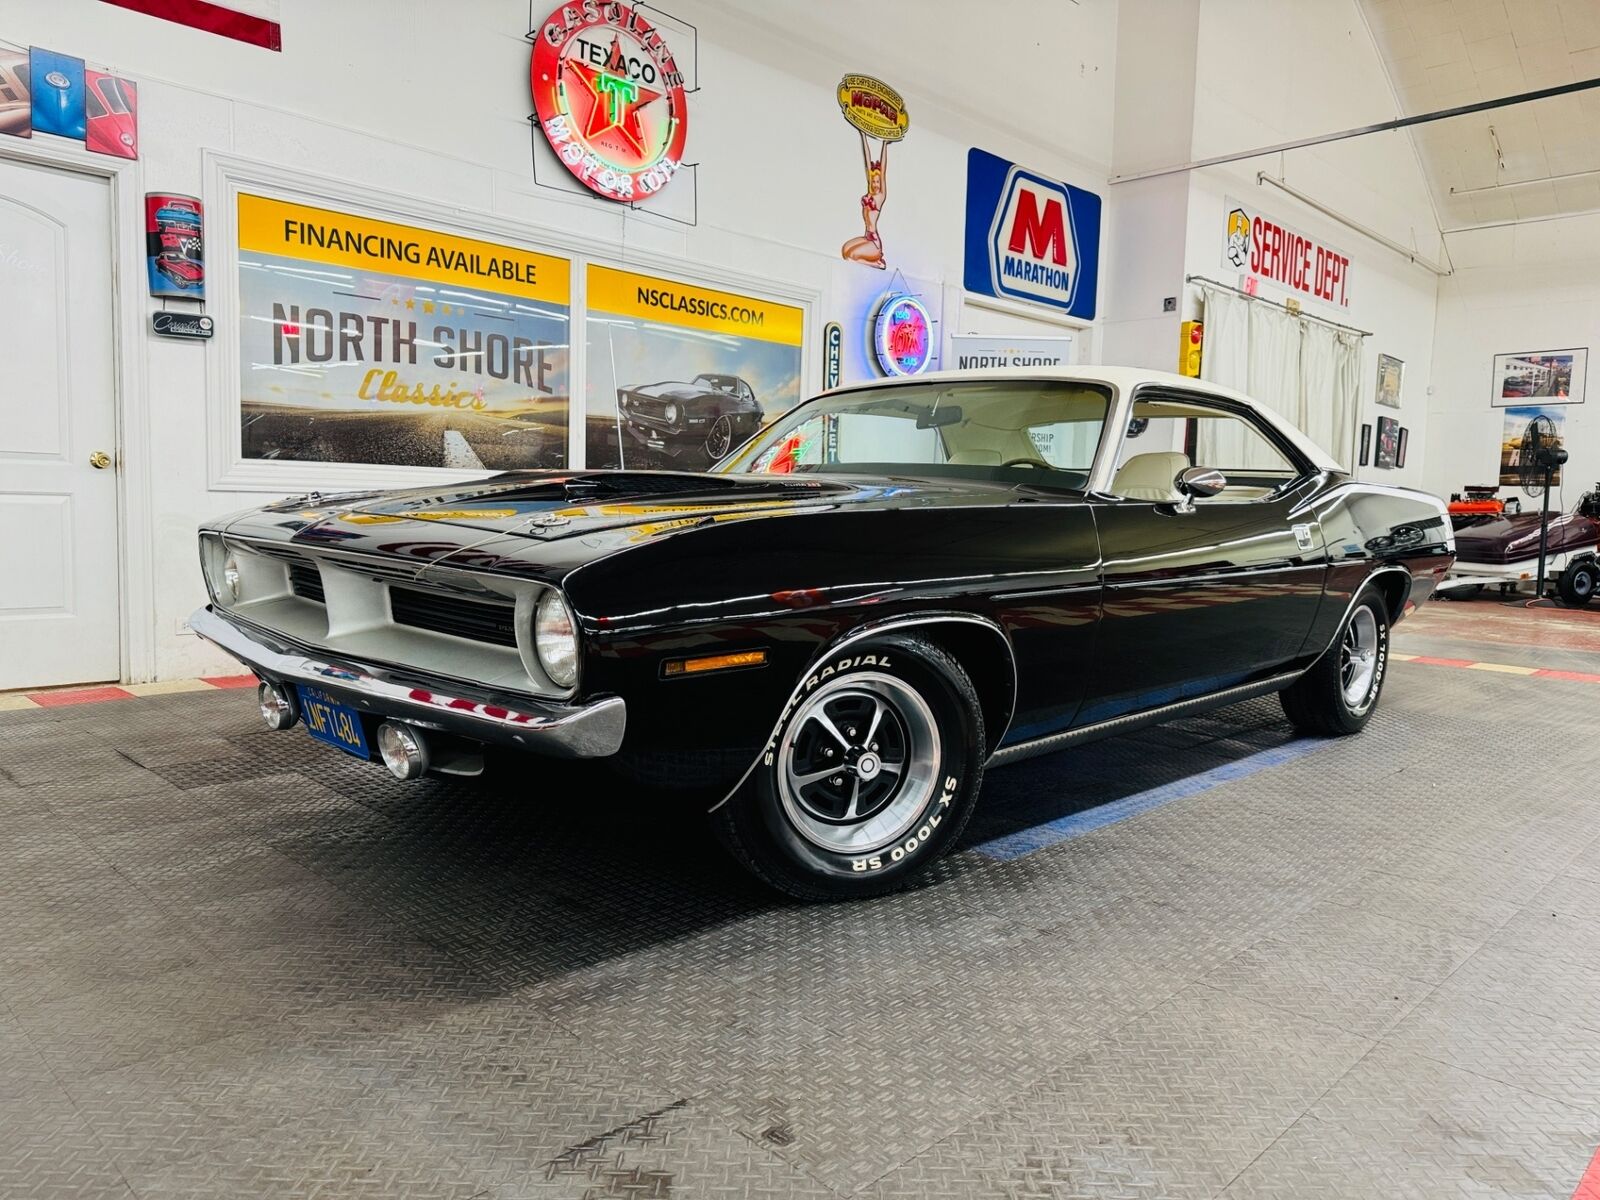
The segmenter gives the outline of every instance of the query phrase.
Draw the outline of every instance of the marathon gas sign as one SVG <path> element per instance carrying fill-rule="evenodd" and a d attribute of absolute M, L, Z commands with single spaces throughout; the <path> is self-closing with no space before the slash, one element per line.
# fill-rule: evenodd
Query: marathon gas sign
<path fill-rule="evenodd" d="M 964 285 L 971 292 L 1050 305 L 1084 321 L 1093 319 L 1096 309 L 1101 200 L 1098 195 L 1052 179 L 974 147 L 968 155 Z"/>
<path fill-rule="evenodd" d="M 1349 255 L 1228 196 L 1222 257 L 1223 269 L 1245 273 L 1256 280 L 1281 287 L 1299 296 L 1345 308 L 1349 306 L 1349 281 L 1351 262 Z"/>

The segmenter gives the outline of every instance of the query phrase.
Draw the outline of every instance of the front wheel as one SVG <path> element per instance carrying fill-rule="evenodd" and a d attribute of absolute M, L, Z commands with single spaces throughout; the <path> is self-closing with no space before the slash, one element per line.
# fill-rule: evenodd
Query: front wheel
<path fill-rule="evenodd" d="M 1587 606 L 1593 598 L 1600 579 L 1600 569 L 1593 560 L 1585 560 L 1570 564 L 1558 578 L 1557 587 L 1561 599 L 1569 606 L 1578 607 Z"/>
<path fill-rule="evenodd" d="M 868 642 L 822 664 L 805 682 L 749 780 L 713 816 L 718 834 L 735 857 L 766 883 L 791 896 L 807 900 L 844 899 L 900 890 L 954 844 L 971 814 L 981 783 L 985 744 L 982 714 L 975 688 L 958 662 L 941 648 L 915 637 L 890 636 Z"/>
<path fill-rule="evenodd" d="M 704 445 L 705 451 L 713 464 L 726 456 L 732 448 L 733 440 L 733 427 L 730 417 L 724 414 L 718 417 L 708 432 Z"/>
<path fill-rule="evenodd" d="M 1352 608 L 1334 644 L 1302 677 L 1279 695 L 1287 718 L 1302 732 L 1321 736 L 1344 736 L 1358 732 L 1368 722 L 1378 702 L 1386 672 L 1389 649 L 1390 620 L 1386 606 L 1378 594 L 1367 591 Z"/>

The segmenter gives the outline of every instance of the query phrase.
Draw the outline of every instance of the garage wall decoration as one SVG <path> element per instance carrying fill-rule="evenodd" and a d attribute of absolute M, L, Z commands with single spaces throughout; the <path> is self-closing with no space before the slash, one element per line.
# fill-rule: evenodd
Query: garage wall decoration
<path fill-rule="evenodd" d="M 0 134 L 26 138 L 32 135 L 30 79 L 30 56 L 27 50 L 0 46 Z"/>
<path fill-rule="evenodd" d="M 588 467 L 705 469 L 767 422 L 800 402 L 804 310 L 795 306 L 594 264 L 587 268 L 585 452 Z"/>
<path fill-rule="evenodd" d="M 30 52 L 31 121 L 34 130 L 81 141 L 86 137 L 85 66 L 83 59 L 33 47 Z"/>
<path fill-rule="evenodd" d="M 1258 208 L 1227 196 L 1227 209 L 1223 231 L 1221 261 L 1224 271 L 1243 272 L 1242 290 L 1254 295 L 1262 283 L 1293 298 L 1313 299 L 1340 308 L 1349 308 L 1350 256 L 1261 212 Z"/>
<path fill-rule="evenodd" d="M 1047 305 L 1086 321 L 1095 318 L 1102 204 L 1099 195 L 1047 177 L 975 147 L 968 152 L 964 273 L 964 286 L 971 292 Z"/>
<path fill-rule="evenodd" d="M 203 300 L 205 292 L 203 207 L 200 200 L 191 196 L 166 193 L 147 193 L 145 197 L 146 254 L 149 290 L 152 297 Z"/>
<path fill-rule="evenodd" d="M 836 97 L 845 120 L 858 131 L 866 189 L 860 200 L 863 234 L 848 239 L 841 247 L 841 257 L 882 270 L 888 265 L 879 225 L 883 209 L 887 202 L 888 151 L 891 144 L 903 140 L 909 130 L 909 113 L 899 92 L 882 81 L 868 75 L 850 74 L 843 77 L 836 90 Z"/>
<path fill-rule="evenodd" d="M 1396 409 L 1401 408 L 1401 394 L 1404 364 L 1402 360 L 1389 355 L 1380 353 L 1378 357 L 1378 372 L 1375 393 L 1375 401 L 1378 405 Z"/>
<path fill-rule="evenodd" d="M 1586 391 L 1587 348 L 1568 348 L 1556 350 L 1511 353 L 1494 356 L 1492 372 L 1492 406 L 1497 407 L 1525 406 L 1535 400 L 1547 405 L 1583 404 Z"/>
<path fill-rule="evenodd" d="M 237 217 L 239 274 L 241 442 L 244 458 L 409 465 L 470 470 L 563 467 L 567 460 L 571 262 L 545 253 L 248 194 L 239 194 Z"/>
<path fill-rule="evenodd" d="M 1374 461 L 1374 465 L 1380 469 L 1394 469 L 1397 464 L 1399 436 L 1399 423 L 1397 419 L 1380 415 L 1377 419 L 1377 434 Z"/>
<path fill-rule="evenodd" d="M 647 198 L 666 186 L 682 166 L 688 127 L 688 109 L 684 77 L 662 32 L 644 17 L 641 6 L 591 0 L 583 4 L 560 4 L 531 34 L 530 83 L 538 126 L 567 170 L 587 189 L 606 199 L 628 203 Z"/>

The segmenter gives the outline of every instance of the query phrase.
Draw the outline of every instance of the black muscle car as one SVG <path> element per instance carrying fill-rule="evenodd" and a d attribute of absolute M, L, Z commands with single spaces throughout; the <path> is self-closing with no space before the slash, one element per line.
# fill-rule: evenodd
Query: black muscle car
<path fill-rule="evenodd" d="M 638 441 L 675 459 L 691 460 L 702 466 L 716 463 L 759 429 L 764 413 L 749 384 L 738 376 L 723 374 L 699 374 L 690 383 L 668 382 L 618 389 L 617 400 L 620 416 L 629 433 Z"/>
<path fill-rule="evenodd" d="M 770 884 L 800 898 L 855 896 L 894 889 L 951 847 L 975 806 L 985 769 L 1157 721 L 1275 691 L 1297 727 L 1328 736 L 1355 733 L 1370 717 L 1384 684 L 1391 626 L 1430 594 L 1454 558 L 1444 503 L 1422 493 L 1355 482 L 1300 433 L 1240 395 L 1177 377 L 1119 368 L 928 375 L 834 391 L 797 406 L 711 472 L 521 471 L 435 489 L 290 498 L 201 530 L 200 551 L 212 602 L 190 625 L 257 673 L 262 714 L 274 729 L 304 723 L 312 735 L 405 777 L 481 771 L 486 744 L 609 761 L 621 770 L 706 787 L 714 827 L 737 858 Z"/>

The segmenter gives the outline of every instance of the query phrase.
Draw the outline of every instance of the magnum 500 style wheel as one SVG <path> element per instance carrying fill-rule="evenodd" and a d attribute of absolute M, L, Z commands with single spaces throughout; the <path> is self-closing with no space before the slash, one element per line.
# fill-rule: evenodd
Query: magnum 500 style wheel
<path fill-rule="evenodd" d="M 1366 724 L 1377 704 L 1387 669 L 1390 621 L 1383 598 L 1369 591 L 1354 604 L 1335 642 L 1304 675 L 1279 696 L 1288 719 L 1302 732 L 1340 737 L 1357 732 Z"/>
<path fill-rule="evenodd" d="M 771 886 L 801 899 L 834 899 L 876 894 L 898 889 L 951 846 L 968 820 L 980 786 L 985 743 L 979 698 L 964 670 L 947 652 L 919 638 L 889 636 L 851 649 L 819 667 L 805 682 L 747 784 L 714 815 L 719 834 L 737 858 Z"/>

